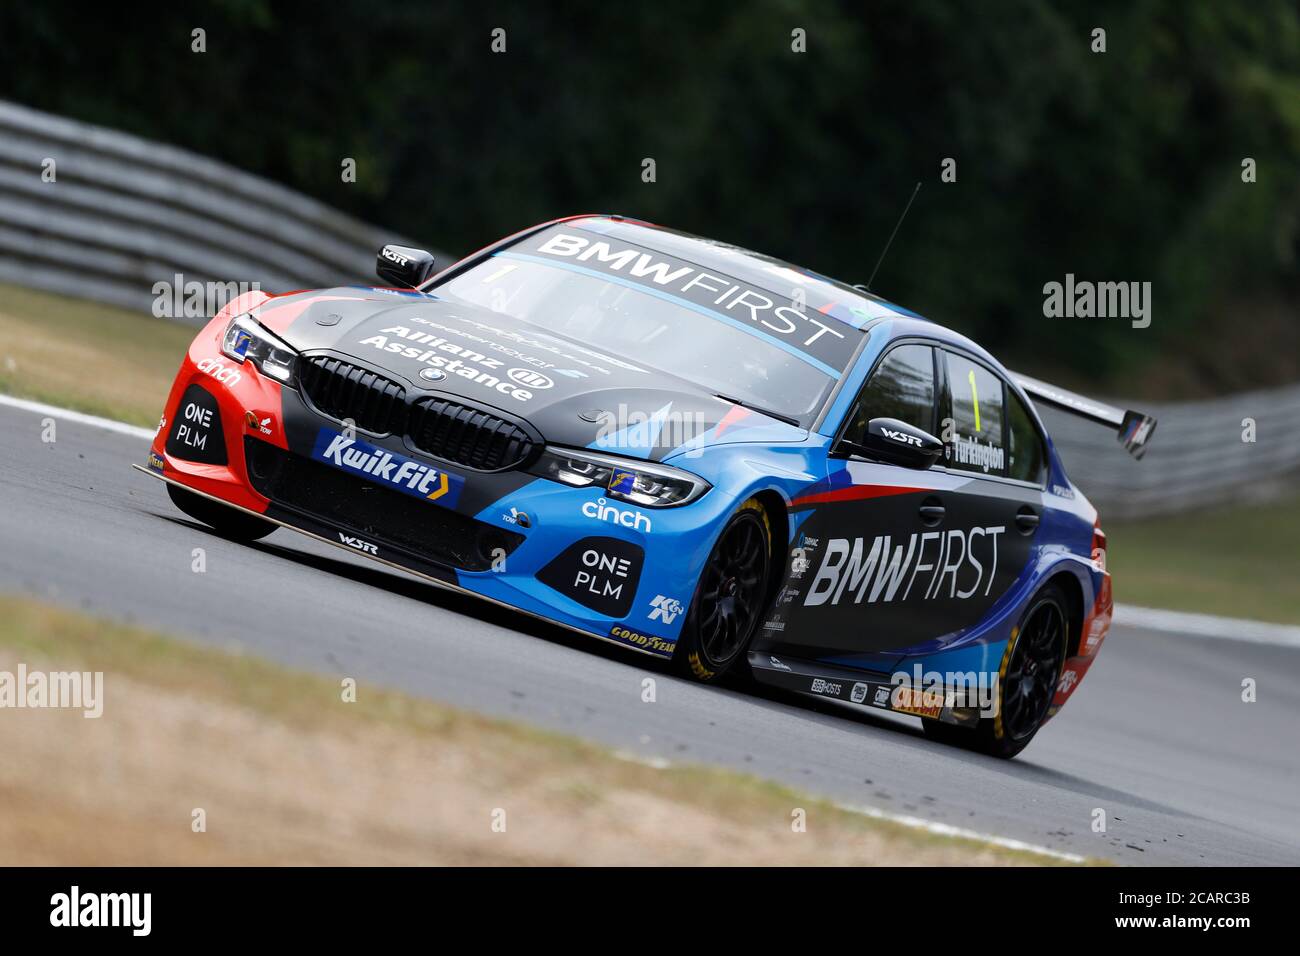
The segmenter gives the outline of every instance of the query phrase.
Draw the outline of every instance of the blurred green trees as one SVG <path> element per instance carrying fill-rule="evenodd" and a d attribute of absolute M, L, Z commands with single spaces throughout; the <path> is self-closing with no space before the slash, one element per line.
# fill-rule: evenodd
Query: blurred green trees
<path fill-rule="evenodd" d="M 864 282 L 916 181 L 924 186 L 873 286 L 875 291 L 967 332 L 1011 361 L 1129 390 L 1209 391 L 1296 377 L 1300 234 L 1300 10 L 1294 0 L 1096 2 L 875 0 L 863 3 L 774 0 L 741 4 L 374 4 L 230 0 L 188 10 L 176 4 L 8 5 L 0 12 L 0 97 L 179 144 L 302 189 L 320 199 L 443 249 L 463 253 L 536 220 L 581 211 L 617 211 L 769 252 L 851 282 Z M 1071 272 L 1081 279 L 1154 282 L 1153 325 L 1139 332 L 1122 320 L 1043 319 L 1042 285 Z M 357 183 L 341 182 L 343 158 L 357 160 Z M 791 52 L 791 30 L 806 30 L 807 53 Z M 940 163 L 955 158 L 957 182 L 940 182 Z M 205 29 L 207 53 L 190 52 L 194 28 Z M 504 28 L 506 53 L 491 51 L 491 30 Z M 656 160 L 657 182 L 640 179 L 645 157 Z M 1106 30 L 1106 53 L 1093 53 L 1092 30 Z M 1242 183 L 1242 161 L 1255 160 L 1257 182 Z"/>

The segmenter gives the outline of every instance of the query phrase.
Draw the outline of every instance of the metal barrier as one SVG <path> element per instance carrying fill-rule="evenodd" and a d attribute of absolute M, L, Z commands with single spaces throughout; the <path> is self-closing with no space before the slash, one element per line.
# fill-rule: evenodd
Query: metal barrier
<path fill-rule="evenodd" d="M 409 243 L 399 237 L 338 212 L 313 199 L 227 165 L 175 147 L 0 101 L 0 280 L 127 307 L 150 309 L 155 300 L 154 285 L 181 275 L 186 283 L 255 283 L 272 292 L 370 281 L 377 249 L 385 242 Z M 43 181 L 45 160 L 54 160 L 55 182 Z"/>
<path fill-rule="evenodd" d="M 198 282 L 257 282 L 269 292 L 370 281 L 376 250 L 385 242 L 411 243 L 276 184 L 184 150 L 0 101 L 0 280 L 149 311 L 155 282 L 171 283 L 176 273 Z M 1106 430 L 1045 408 L 1044 416 L 1073 479 L 1107 517 L 1139 517 L 1295 492 L 1300 468 L 1300 386 L 1194 403 L 1138 405 L 1159 419 L 1158 431 L 1143 462 L 1133 461 Z M 1242 442 L 1243 418 L 1256 420 L 1258 442 Z M 56 182 L 42 182 L 42 164 L 47 157 L 56 160 Z"/>
<path fill-rule="evenodd" d="M 1132 459 L 1107 430 L 1052 409 L 1039 408 L 1070 476 L 1107 518 L 1135 518 L 1186 511 L 1209 506 L 1262 501 L 1300 492 L 1300 386 L 1290 386 L 1198 402 L 1130 404 L 1158 418 L 1157 430 L 1142 461 Z M 1243 441 L 1244 419 L 1254 419 L 1254 442 Z"/>

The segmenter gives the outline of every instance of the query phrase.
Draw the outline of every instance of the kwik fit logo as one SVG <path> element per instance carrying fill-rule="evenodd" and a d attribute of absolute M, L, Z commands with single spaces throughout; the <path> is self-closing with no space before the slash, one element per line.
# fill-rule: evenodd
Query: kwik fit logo
<path fill-rule="evenodd" d="M 386 450 L 328 428 L 321 428 L 313 450 L 313 457 L 317 460 L 412 496 L 431 501 L 450 508 L 456 505 L 465 479 L 397 453 Z"/>

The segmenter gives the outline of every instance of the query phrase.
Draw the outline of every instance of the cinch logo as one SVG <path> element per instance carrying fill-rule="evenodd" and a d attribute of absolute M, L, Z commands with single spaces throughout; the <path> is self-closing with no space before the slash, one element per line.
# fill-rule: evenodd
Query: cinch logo
<path fill-rule="evenodd" d="M 229 386 L 237 385 L 242 380 L 242 375 L 239 370 L 233 367 L 228 367 L 215 359 L 207 358 L 200 361 L 197 365 L 198 370 Z"/>
<path fill-rule="evenodd" d="M 412 496 L 437 503 L 446 507 L 454 507 L 464 484 L 464 479 L 397 453 L 388 451 L 356 438 L 350 438 L 332 429 L 321 428 L 313 450 L 313 458 L 340 469 L 369 479 L 379 484 Z"/>
<path fill-rule="evenodd" d="M 582 507 L 582 514 L 587 517 L 596 519 L 647 533 L 651 531 L 652 524 L 647 515 L 635 510 L 623 510 L 610 505 L 606 498 L 602 497 L 593 502 L 585 502 Z"/>

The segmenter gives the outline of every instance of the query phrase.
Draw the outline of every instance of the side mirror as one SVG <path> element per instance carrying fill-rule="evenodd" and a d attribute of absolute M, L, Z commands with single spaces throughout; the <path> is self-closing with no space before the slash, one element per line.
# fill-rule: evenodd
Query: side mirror
<path fill-rule="evenodd" d="M 861 444 L 845 440 L 840 442 L 842 450 L 853 455 L 905 467 L 921 470 L 930 468 L 943 452 L 944 444 L 926 431 L 896 419 L 888 418 L 875 418 L 870 420 Z"/>
<path fill-rule="evenodd" d="M 424 250 L 390 244 L 383 247 L 379 252 L 377 258 L 376 272 L 379 277 L 395 286 L 414 288 L 426 281 L 434 270 L 435 261 L 433 255 Z"/>

